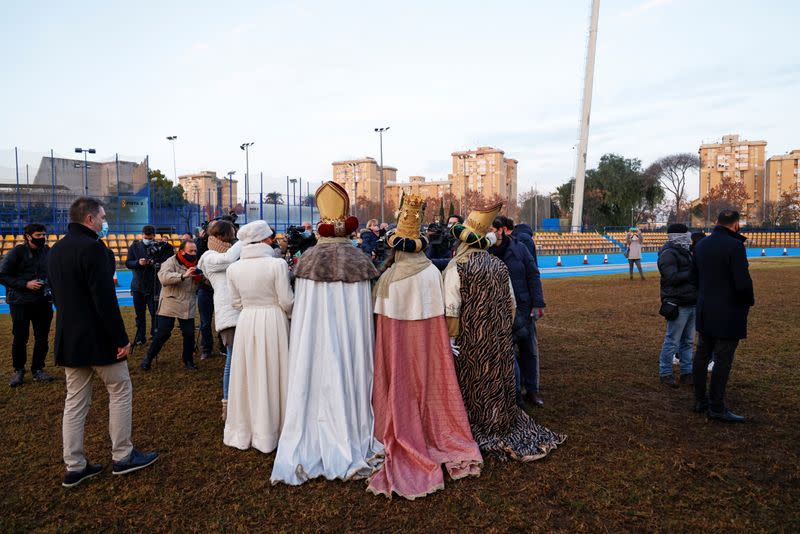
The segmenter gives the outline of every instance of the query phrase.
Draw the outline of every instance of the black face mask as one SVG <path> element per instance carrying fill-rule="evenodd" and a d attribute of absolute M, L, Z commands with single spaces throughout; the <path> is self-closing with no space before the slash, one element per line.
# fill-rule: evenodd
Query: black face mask
<path fill-rule="evenodd" d="M 43 238 L 32 238 L 30 239 L 31 243 L 37 247 L 41 248 L 42 247 L 46 244 L 46 238 L 42 237 Z"/>
<path fill-rule="evenodd" d="M 192 263 L 196 261 L 196 255 L 184 254 L 183 257 L 188 263 Z"/>

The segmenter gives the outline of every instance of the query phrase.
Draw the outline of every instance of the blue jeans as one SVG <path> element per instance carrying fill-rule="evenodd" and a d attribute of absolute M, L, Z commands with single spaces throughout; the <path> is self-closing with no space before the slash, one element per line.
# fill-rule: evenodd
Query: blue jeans
<path fill-rule="evenodd" d="M 672 358 L 677 354 L 680 361 L 680 375 L 692 374 L 693 344 L 695 332 L 695 306 L 680 306 L 678 316 L 675 320 L 667 321 L 667 328 L 659 359 L 659 370 L 660 376 L 672 375 Z"/>
<path fill-rule="evenodd" d="M 233 346 L 226 346 L 226 359 L 223 374 L 223 400 L 227 400 L 228 398 L 230 375 Z"/>

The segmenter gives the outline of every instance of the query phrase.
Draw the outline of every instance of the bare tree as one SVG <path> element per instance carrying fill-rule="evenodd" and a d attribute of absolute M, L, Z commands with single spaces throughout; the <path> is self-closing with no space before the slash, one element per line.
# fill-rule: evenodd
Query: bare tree
<path fill-rule="evenodd" d="M 681 220 L 682 211 L 685 210 L 686 203 L 685 192 L 687 173 L 694 170 L 699 169 L 700 162 L 697 155 L 690 153 L 679 153 L 662 157 L 647 168 L 645 175 L 657 177 L 664 189 L 673 196 L 676 213 L 676 220 Z"/>

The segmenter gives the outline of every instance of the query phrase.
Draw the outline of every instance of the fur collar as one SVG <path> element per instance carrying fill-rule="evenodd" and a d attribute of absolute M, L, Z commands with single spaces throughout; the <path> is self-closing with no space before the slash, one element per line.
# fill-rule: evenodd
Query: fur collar
<path fill-rule="evenodd" d="M 274 254 L 272 248 L 268 245 L 264 243 L 257 243 L 253 244 L 249 244 L 242 247 L 241 252 L 240 259 L 262 258 L 263 257 L 274 258 Z"/>

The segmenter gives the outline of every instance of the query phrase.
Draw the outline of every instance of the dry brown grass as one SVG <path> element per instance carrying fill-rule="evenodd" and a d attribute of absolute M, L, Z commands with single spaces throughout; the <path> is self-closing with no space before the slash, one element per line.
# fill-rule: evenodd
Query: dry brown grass
<path fill-rule="evenodd" d="M 753 262 L 757 304 L 750 318 L 750 338 L 739 347 L 729 387 L 728 404 L 750 418 L 745 425 L 731 426 L 712 422 L 690 412 L 691 393 L 688 389 L 670 390 L 657 384 L 657 357 L 665 323 L 657 314 L 657 274 L 642 282 L 616 277 L 546 280 L 548 316 L 540 323 L 544 408 L 534 413 L 540 423 L 570 436 L 565 444 L 545 460 L 528 464 L 488 460 L 480 478 L 447 483 L 445 490 L 416 502 L 371 496 L 362 482 L 313 482 L 297 488 L 269 485 L 273 455 L 234 450 L 222 445 L 219 404 L 222 357 L 200 363 L 200 372 L 191 375 L 181 368 L 177 335 L 167 346 L 158 366 L 147 375 L 134 368 L 134 443 L 140 448 L 161 450 L 162 458 L 153 467 L 122 478 L 104 474 L 69 491 L 61 488 L 61 412 L 63 405 L 63 372 L 52 369 L 62 380 L 51 385 L 29 384 L 15 390 L 0 384 L 0 472 L 4 490 L 0 496 L 0 531 L 85 531 L 92 529 L 131 531 L 331 531 L 378 530 L 443 531 L 483 529 L 496 532 L 537 531 L 800 531 L 800 356 L 798 318 L 800 314 L 800 262 L 778 259 Z M 91 460 L 109 463 L 106 393 L 95 383 L 94 402 L 87 424 L 86 450 Z M 9 360 L 10 320 L 2 315 L 0 329 L 3 357 Z M 125 318 L 132 327 L 130 310 Z"/>

